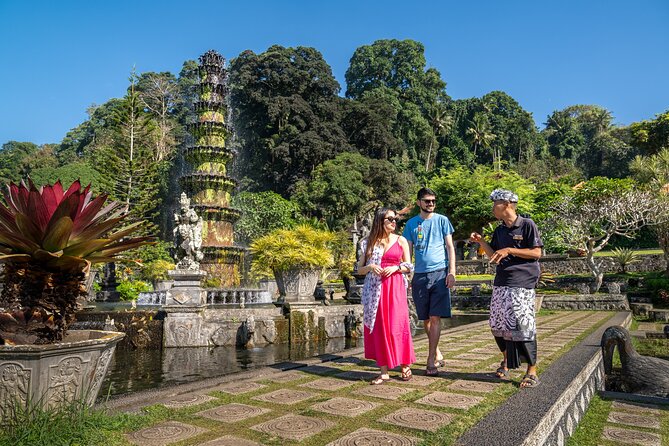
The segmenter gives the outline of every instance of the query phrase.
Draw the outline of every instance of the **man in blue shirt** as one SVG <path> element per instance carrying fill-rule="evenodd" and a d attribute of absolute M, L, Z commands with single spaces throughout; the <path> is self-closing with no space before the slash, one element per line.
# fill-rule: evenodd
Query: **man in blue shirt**
<path fill-rule="evenodd" d="M 418 191 L 416 204 L 420 209 L 420 214 L 409 220 L 404 228 L 403 235 L 408 241 L 415 258 L 415 268 L 412 283 L 412 294 L 417 313 L 419 319 L 424 321 L 425 330 L 428 336 L 429 346 L 426 374 L 430 376 L 437 376 L 438 372 L 435 361 L 439 360 L 441 355 L 438 349 L 441 327 L 441 317 L 451 317 L 451 306 L 450 289 L 455 285 L 455 251 L 452 238 L 453 227 L 449 220 L 446 216 L 434 212 L 436 204 L 436 194 L 432 189 L 422 188 Z"/>

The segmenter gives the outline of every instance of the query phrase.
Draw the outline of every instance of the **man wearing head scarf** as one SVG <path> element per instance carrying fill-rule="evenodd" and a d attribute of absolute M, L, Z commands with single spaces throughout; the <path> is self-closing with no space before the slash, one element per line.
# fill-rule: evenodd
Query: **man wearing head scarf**
<path fill-rule="evenodd" d="M 479 243 L 492 262 L 497 264 L 490 309 L 490 327 L 504 358 L 496 372 L 498 377 L 508 377 L 509 369 L 518 368 L 524 360 L 528 365 L 527 371 L 520 384 L 521 388 L 536 387 L 539 383 L 536 370 L 537 354 L 536 327 L 534 310 L 535 291 L 540 275 L 540 267 L 538 261 L 542 254 L 543 245 L 537 225 L 529 218 L 519 216 L 516 211 L 518 196 L 510 191 L 496 188 L 489 197 L 493 202 L 493 214 L 500 222 L 493 235 L 489 245 L 479 233 L 471 233 L 470 241 Z"/>

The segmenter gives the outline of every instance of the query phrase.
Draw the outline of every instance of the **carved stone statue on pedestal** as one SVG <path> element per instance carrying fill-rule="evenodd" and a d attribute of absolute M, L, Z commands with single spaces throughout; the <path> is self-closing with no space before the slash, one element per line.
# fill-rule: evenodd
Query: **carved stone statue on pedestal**
<path fill-rule="evenodd" d="M 180 210 L 174 214 L 175 224 L 174 232 L 176 249 L 175 258 L 177 262 L 176 267 L 177 270 L 200 270 L 200 262 L 204 256 L 201 250 L 202 242 L 202 220 L 190 206 L 190 200 L 185 193 L 182 193 L 180 200 Z"/>

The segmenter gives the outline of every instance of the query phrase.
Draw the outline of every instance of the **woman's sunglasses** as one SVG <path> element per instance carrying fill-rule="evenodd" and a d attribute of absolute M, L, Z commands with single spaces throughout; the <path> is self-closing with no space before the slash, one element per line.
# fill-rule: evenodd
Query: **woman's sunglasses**
<path fill-rule="evenodd" d="M 396 223 L 400 221 L 400 218 L 398 217 L 387 217 L 383 219 L 386 220 L 392 223 Z"/>

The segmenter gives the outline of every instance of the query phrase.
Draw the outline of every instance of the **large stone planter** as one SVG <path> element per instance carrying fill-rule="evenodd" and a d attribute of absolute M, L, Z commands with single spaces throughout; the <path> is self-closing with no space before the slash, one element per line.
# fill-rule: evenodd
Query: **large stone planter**
<path fill-rule="evenodd" d="M 82 401 L 91 406 L 95 401 L 117 343 L 124 337 L 124 333 L 94 330 L 70 330 L 61 343 L 42 345 L 0 345 L 0 419 L 5 419 L 17 405 L 25 406 L 29 403 L 49 409 L 74 401 Z"/>
<path fill-rule="evenodd" d="M 295 270 L 277 271 L 274 272 L 278 288 L 280 293 L 284 298 L 286 302 L 313 302 L 314 298 L 313 294 L 320 275 L 321 270 L 317 269 L 293 269 Z"/>

